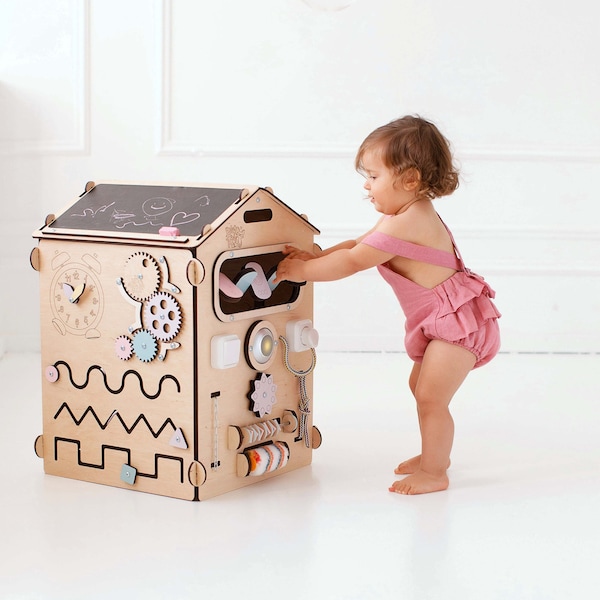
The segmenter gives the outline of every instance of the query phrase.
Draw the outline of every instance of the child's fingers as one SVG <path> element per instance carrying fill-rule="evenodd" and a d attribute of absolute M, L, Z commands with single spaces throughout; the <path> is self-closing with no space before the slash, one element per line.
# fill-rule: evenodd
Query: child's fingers
<path fill-rule="evenodd" d="M 286 245 L 283 251 L 283 255 L 284 254 L 289 258 L 306 257 L 310 256 L 310 253 L 290 245 Z"/>
<path fill-rule="evenodd" d="M 279 263 L 277 267 L 275 279 L 274 278 L 273 283 L 278 283 L 284 280 L 285 280 L 285 276 L 287 272 L 287 268 L 286 261 L 289 259 L 285 259 Z"/>
<path fill-rule="evenodd" d="M 301 266 L 304 261 L 295 260 L 290 257 L 283 259 L 278 265 L 275 278 L 272 283 L 277 283 L 282 281 L 297 282 L 305 281 L 301 278 Z"/>
<path fill-rule="evenodd" d="M 315 256 L 308 252 L 289 246 L 287 250 L 284 253 L 288 259 L 296 259 L 304 261 L 312 260 Z"/>

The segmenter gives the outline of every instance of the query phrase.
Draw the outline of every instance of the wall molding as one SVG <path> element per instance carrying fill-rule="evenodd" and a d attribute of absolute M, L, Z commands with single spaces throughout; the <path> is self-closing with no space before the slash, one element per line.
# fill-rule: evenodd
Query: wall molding
<path fill-rule="evenodd" d="M 205 144 L 200 141 L 194 142 L 174 140 L 172 136 L 172 117 L 171 92 L 173 83 L 171 66 L 173 29 L 172 8 L 174 0 L 156 0 L 156 62 L 157 66 L 156 71 L 159 75 L 156 117 L 156 155 L 168 157 L 227 157 L 234 158 L 243 157 L 272 158 L 280 157 L 289 158 L 342 158 L 353 157 L 356 150 L 353 146 L 328 142 L 321 144 L 288 143 L 284 144 L 266 144 L 259 140 L 246 144 Z"/>
<path fill-rule="evenodd" d="M 318 145 L 290 144 L 280 146 L 272 144 L 264 146 L 258 143 L 247 146 L 194 144 L 172 140 L 164 133 L 169 131 L 169 126 L 164 123 L 170 116 L 170 109 L 164 109 L 168 103 L 163 96 L 160 101 L 161 109 L 160 125 L 158 128 L 160 135 L 157 145 L 157 156 L 205 158 L 206 157 L 249 158 L 322 158 L 354 160 L 358 146 L 327 144 Z M 566 147 L 544 148 L 524 148 L 506 149 L 490 146 L 476 149 L 468 147 L 456 153 L 460 160 L 504 162 L 541 162 L 600 163 L 600 149 L 583 147 L 579 148 Z"/>
<path fill-rule="evenodd" d="M 159 75 L 159 81 L 157 85 L 156 134 L 156 154 L 161 157 L 228 158 L 302 158 L 354 159 L 359 140 L 354 144 L 342 144 L 326 141 L 321 144 L 310 144 L 290 142 L 282 144 L 266 143 L 260 139 L 244 145 L 205 143 L 201 140 L 190 141 L 173 139 L 171 126 L 172 118 L 171 92 L 173 83 L 171 66 L 173 34 L 173 4 L 176 0 L 156 0 L 156 71 Z M 594 147 L 558 146 L 554 147 L 538 146 L 527 146 L 505 147 L 498 145 L 467 146 L 457 149 L 457 156 L 463 160 L 516 161 L 537 161 L 600 162 L 600 148 Z"/>
<path fill-rule="evenodd" d="M 528 162 L 600 162 L 600 147 L 574 146 L 566 145 L 548 146 L 516 146 L 512 148 L 501 146 L 467 146 L 456 152 L 458 158 L 464 160 L 474 160 Z"/>
<path fill-rule="evenodd" d="M 73 94 L 75 133 L 72 139 L 42 140 L 9 140 L 0 141 L 0 153 L 17 156 L 26 155 L 54 154 L 67 155 L 88 155 L 90 150 L 90 0 L 71 0 L 72 10 L 72 17 L 71 21 L 74 57 Z"/>

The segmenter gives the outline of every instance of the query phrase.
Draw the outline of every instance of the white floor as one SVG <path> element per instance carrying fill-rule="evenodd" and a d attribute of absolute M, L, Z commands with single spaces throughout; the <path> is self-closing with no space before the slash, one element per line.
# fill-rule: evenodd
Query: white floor
<path fill-rule="evenodd" d="M 452 404 L 457 428 L 449 491 L 411 498 L 388 493 L 396 462 L 419 451 L 414 407 L 406 389 L 409 361 L 403 354 L 320 354 L 317 368 L 314 401 L 315 422 L 323 434 L 323 446 L 315 452 L 312 466 L 199 504 L 43 475 L 42 461 L 35 456 L 32 443 L 41 430 L 40 368 L 38 355 L 8 355 L 0 360 L 1 394 L 0 599 L 241 599 L 466 599 L 584 599 L 597 597 L 600 586 L 600 421 L 598 376 L 600 355 L 500 355 L 492 364 L 473 373 Z"/>

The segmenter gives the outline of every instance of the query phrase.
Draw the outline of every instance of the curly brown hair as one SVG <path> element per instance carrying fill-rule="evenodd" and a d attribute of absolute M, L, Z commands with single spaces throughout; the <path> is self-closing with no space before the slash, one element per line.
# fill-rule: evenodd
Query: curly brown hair
<path fill-rule="evenodd" d="M 441 133 L 435 125 L 419 116 L 406 115 L 378 128 L 367 136 L 360 146 L 355 159 L 355 168 L 360 171 L 365 153 L 373 151 L 380 152 L 379 156 L 385 165 L 396 173 L 399 179 L 408 172 L 415 171 L 420 182 L 418 195 L 431 199 L 449 195 L 459 187 L 459 170 L 453 163 L 453 158 L 449 141 Z"/>

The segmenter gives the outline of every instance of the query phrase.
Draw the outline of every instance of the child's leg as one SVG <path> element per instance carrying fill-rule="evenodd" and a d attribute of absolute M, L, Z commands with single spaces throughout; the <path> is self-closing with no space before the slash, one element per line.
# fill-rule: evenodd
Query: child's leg
<path fill-rule="evenodd" d="M 394 473 L 400 475 L 407 475 L 415 473 L 420 467 L 421 459 L 421 454 L 413 457 L 402 462 L 394 469 Z M 414 363 L 413 368 L 409 377 L 409 387 L 416 400 L 416 388 L 420 374 L 421 363 Z M 450 466 L 450 459 L 448 462 L 448 469 Z"/>
<path fill-rule="evenodd" d="M 395 474 L 401 474 L 406 475 L 411 474 L 418 470 L 420 466 L 421 454 L 404 461 L 398 465 L 394 471 Z M 415 362 L 409 377 L 409 387 L 416 400 L 416 389 L 420 373 L 421 363 Z"/>
<path fill-rule="evenodd" d="M 434 340 L 427 346 L 420 369 L 416 372 L 417 378 L 414 393 L 416 398 L 422 442 L 422 450 L 419 466 L 413 474 L 400 481 L 395 481 L 390 490 L 403 494 L 417 494 L 442 490 L 448 487 L 447 469 L 454 436 L 454 423 L 448 407 L 452 398 L 476 362 L 476 357 L 470 352 L 461 347 L 438 340 Z M 416 463 L 416 457 L 409 462 Z"/>

